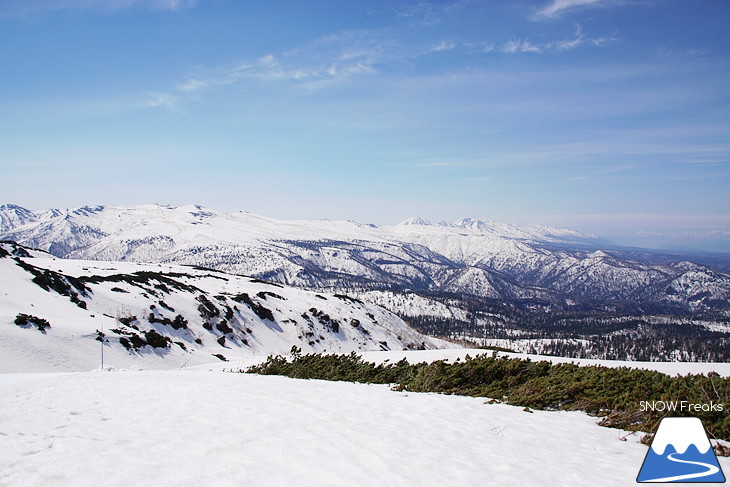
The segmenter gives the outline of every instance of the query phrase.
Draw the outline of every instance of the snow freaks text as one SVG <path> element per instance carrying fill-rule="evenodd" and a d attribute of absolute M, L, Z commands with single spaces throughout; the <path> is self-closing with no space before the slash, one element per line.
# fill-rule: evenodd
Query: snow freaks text
<path fill-rule="evenodd" d="M 716 403 L 712 402 L 708 403 L 692 403 L 685 400 L 679 401 L 673 400 L 669 401 L 659 400 L 654 400 L 652 401 L 640 401 L 640 411 L 643 412 L 649 411 L 668 412 L 684 412 L 688 413 L 707 412 L 721 412 L 725 409 L 723 403 Z"/>

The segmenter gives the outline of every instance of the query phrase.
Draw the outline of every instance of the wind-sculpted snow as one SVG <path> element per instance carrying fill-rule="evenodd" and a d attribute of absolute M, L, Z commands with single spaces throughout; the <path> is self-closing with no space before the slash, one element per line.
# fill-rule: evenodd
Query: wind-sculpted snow
<path fill-rule="evenodd" d="M 0 248 L 0 372 L 17 371 L 80 370 L 99 367 L 102 337 L 107 365 L 128 366 L 136 363 L 168 368 L 220 359 L 229 360 L 255 354 L 286 353 L 295 345 L 306 352 L 346 352 L 364 350 L 399 350 L 437 347 L 440 342 L 417 333 L 396 316 L 380 307 L 340 294 L 335 295 L 290 288 L 248 277 L 226 274 L 208 269 L 174 265 L 87 261 L 61 259 L 5 241 Z"/>
<path fill-rule="evenodd" d="M 640 311 L 682 313 L 730 308 L 730 275 L 694 263 L 610 249 L 606 242 L 592 236 L 546 226 L 517 226 L 485 220 L 463 219 L 453 223 L 433 223 L 416 217 L 394 226 L 364 225 L 349 221 L 282 221 L 244 213 L 228 214 L 195 206 L 84 207 L 77 209 L 34 212 L 13 205 L 0 206 L 0 238 L 14 240 L 67 258 L 197 265 L 312 289 L 414 290 L 421 292 L 451 293 L 506 300 L 537 300 L 556 308 L 568 309 L 575 303 L 597 309 L 613 306 L 632 306 Z"/>

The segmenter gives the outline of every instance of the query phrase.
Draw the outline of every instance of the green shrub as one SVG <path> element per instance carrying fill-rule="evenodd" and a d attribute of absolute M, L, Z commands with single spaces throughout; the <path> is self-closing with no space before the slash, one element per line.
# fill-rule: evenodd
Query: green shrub
<path fill-rule="evenodd" d="M 135 316 L 120 316 L 115 319 L 122 324 L 130 327 L 132 322 L 137 321 L 137 317 Z"/>
<path fill-rule="evenodd" d="M 232 333 L 233 329 L 229 326 L 226 320 L 221 320 L 220 322 L 216 324 L 216 329 L 225 334 L 226 333 Z"/>
<path fill-rule="evenodd" d="M 196 298 L 201 304 L 198 306 L 198 310 L 201 316 L 205 319 L 210 319 L 216 317 L 220 315 L 220 311 L 203 293 Z"/>
<path fill-rule="evenodd" d="M 172 325 L 173 329 L 187 329 L 188 327 L 188 322 L 182 315 L 178 314 L 174 319 Z"/>
<path fill-rule="evenodd" d="M 267 291 L 262 291 L 255 294 L 259 297 L 265 300 L 267 299 L 267 296 L 279 299 L 280 300 L 287 300 L 287 298 L 275 293 Z"/>
<path fill-rule="evenodd" d="M 261 319 L 264 320 L 275 321 L 271 310 L 262 305 L 258 302 L 253 300 L 247 293 L 242 293 L 232 298 L 234 301 L 245 304 Z"/>
<path fill-rule="evenodd" d="M 167 348 L 171 340 L 168 338 L 163 336 L 154 330 L 150 330 L 144 332 L 145 339 L 147 344 L 155 348 Z"/>
<path fill-rule="evenodd" d="M 404 360 L 395 364 L 377 365 L 366 362 L 353 352 L 349 355 L 294 354 L 291 360 L 282 356 L 271 356 L 262 364 L 246 369 L 250 373 L 281 375 L 298 378 L 396 384 L 393 388 L 400 391 L 429 392 L 484 397 L 523 407 L 552 410 L 580 410 L 603 418 L 599 424 L 634 431 L 653 431 L 666 412 L 640 410 L 640 401 L 685 401 L 698 404 L 724 404 L 726 409 L 730 404 L 730 377 L 722 377 L 717 374 L 677 376 L 673 377 L 654 371 L 623 367 L 579 366 L 573 363 L 552 364 L 545 361 L 534 362 L 526 359 L 481 355 L 452 363 L 440 362 L 409 364 Z M 700 418 L 711 436 L 718 439 L 730 439 L 730 416 L 727 411 L 677 411 L 673 415 L 692 415 Z"/>
<path fill-rule="evenodd" d="M 45 333 L 46 329 L 51 327 L 50 323 L 46 320 L 35 316 L 21 313 L 19 313 L 16 317 L 14 321 L 15 324 L 22 327 L 27 326 L 33 325 L 40 331 Z"/>

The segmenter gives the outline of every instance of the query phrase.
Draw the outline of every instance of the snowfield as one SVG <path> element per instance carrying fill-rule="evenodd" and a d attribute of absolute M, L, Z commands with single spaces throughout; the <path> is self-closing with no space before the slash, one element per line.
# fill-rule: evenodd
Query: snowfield
<path fill-rule="evenodd" d="M 97 339 L 97 330 L 105 333 L 104 355 L 107 363 L 119 368 L 167 369 L 209 363 L 215 355 L 230 361 L 252 356 L 288 352 L 294 344 L 306 352 L 332 352 L 347 353 L 351 351 L 442 347 L 449 344 L 417 333 L 398 317 L 379 307 L 342 295 L 322 294 L 198 268 L 153 264 L 120 263 L 57 259 L 41 252 L 28 251 L 16 245 L 0 242 L 0 372 L 67 372 L 90 370 L 100 366 L 101 343 Z M 42 331 L 35 326 L 15 324 L 21 314 L 46 320 L 50 325 Z M 157 347 L 140 340 L 151 332 L 158 335 Z M 87 278 L 84 285 L 74 278 Z M 129 340 L 139 340 L 136 347 Z"/>
<path fill-rule="evenodd" d="M 634 483 L 648 448 L 638 442 L 640 435 L 598 426 L 595 419 L 581 412 L 526 411 L 519 407 L 486 403 L 484 398 L 396 392 L 385 385 L 366 385 L 230 373 L 225 370 L 244 368 L 297 345 L 305 352 L 358 352 L 371 362 L 459 360 L 491 351 L 442 348 L 449 344 L 418 334 L 393 313 L 347 296 L 307 291 L 200 268 L 56 259 L 34 252 L 26 256 L 13 244 L 3 243 L 0 258 L 0 373 L 0 414 L 0 487 L 31 486 L 462 486 L 623 486 Z M 674 374 L 715 372 L 730 376 L 730 363 L 621 362 L 530 356 L 531 360 L 569 361 L 590 365 L 639 367 Z M 165 339 L 160 346 L 145 342 L 128 350 L 122 339 L 154 333 Z M 22 312 L 50 321 L 50 328 L 15 322 Z M 107 335 L 104 370 L 98 370 L 101 346 L 94 333 L 101 327 Z M 720 458 L 720 465 L 730 473 L 730 458 Z"/>
<path fill-rule="evenodd" d="M 487 403 L 480 398 L 394 392 L 388 386 L 288 379 L 283 377 L 228 373 L 201 368 L 181 371 L 131 371 L 0 375 L 0 486 L 244 486 L 482 486 L 625 486 L 633 483 L 648 449 L 633 436 L 620 431 L 596 426 L 595 419 L 579 412 L 527 412 L 517 407 Z M 719 459 L 724 471 L 730 470 L 728 458 Z"/>

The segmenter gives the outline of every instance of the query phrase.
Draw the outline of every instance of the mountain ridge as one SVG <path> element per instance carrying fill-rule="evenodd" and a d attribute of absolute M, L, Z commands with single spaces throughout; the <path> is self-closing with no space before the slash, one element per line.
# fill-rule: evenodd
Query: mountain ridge
<path fill-rule="evenodd" d="M 209 209 L 199 205 L 171 205 L 149 204 L 128 206 L 120 205 L 85 205 L 80 207 L 64 209 L 30 210 L 11 203 L 0 205 L 0 232 L 6 232 L 20 226 L 47 218 L 86 216 L 113 209 L 168 210 L 202 217 L 235 217 L 241 215 L 254 219 L 259 219 L 282 224 L 299 224 L 312 225 L 316 223 L 341 227 L 349 225 L 360 228 L 384 229 L 411 226 L 457 228 L 508 237 L 518 235 L 522 238 L 542 238 L 546 240 L 560 240 L 569 236 L 584 241 L 593 240 L 597 242 L 607 242 L 598 236 L 540 224 L 520 225 L 496 222 L 492 220 L 467 217 L 451 222 L 443 221 L 436 223 L 421 217 L 411 217 L 395 225 L 385 225 L 365 224 L 349 220 L 279 220 L 243 211 L 227 213 Z"/>
<path fill-rule="evenodd" d="M 606 245 L 589 235 L 538 225 L 524 227 L 468 218 L 443 226 L 415 216 L 396 226 L 365 225 L 350 221 L 310 220 L 278 220 L 242 212 L 230 214 L 195 205 L 182 206 L 149 204 L 136 206 L 83 206 L 76 209 L 32 211 L 13 205 L 0 207 L 0 237 L 45 250 L 59 257 L 121 261 L 178 263 L 203 266 L 311 289 L 364 289 L 411 290 L 476 296 L 510 301 L 531 300 L 540 306 L 568 309 L 577 304 L 601 309 L 612 306 L 676 313 L 730 307 L 730 276 L 707 266 L 682 260 L 649 261 L 636 252 L 630 254 Z"/>

